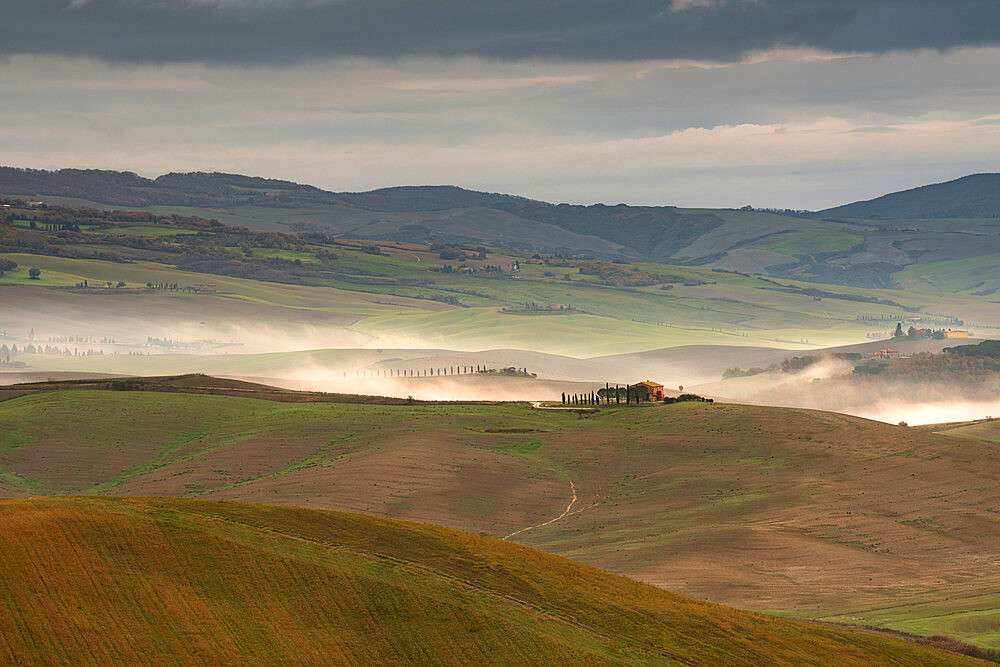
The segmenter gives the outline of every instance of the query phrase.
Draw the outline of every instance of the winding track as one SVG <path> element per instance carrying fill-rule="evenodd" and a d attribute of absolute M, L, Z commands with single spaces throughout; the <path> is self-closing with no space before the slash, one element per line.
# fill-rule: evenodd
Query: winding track
<path fill-rule="evenodd" d="M 570 482 L 572 497 L 571 501 L 564 511 L 559 516 L 542 523 L 526 527 L 511 533 L 501 539 L 506 540 L 514 536 L 532 529 L 542 527 L 553 523 L 562 519 L 569 514 L 574 505 L 577 501 L 577 496 L 574 483 L 571 479 Z"/>

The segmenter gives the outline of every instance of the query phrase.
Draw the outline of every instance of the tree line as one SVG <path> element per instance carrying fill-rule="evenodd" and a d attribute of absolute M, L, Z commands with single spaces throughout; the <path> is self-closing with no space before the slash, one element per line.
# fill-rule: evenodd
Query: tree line
<path fill-rule="evenodd" d="M 355 369 L 355 378 L 401 378 L 424 377 L 436 377 L 481 374 L 492 374 L 535 378 L 536 374 L 529 372 L 526 368 L 506 367 L 501 369 L 491 368 L 481 364 L 417 369 Z M 344 380 L 348 378 L 350 372 L 343 371 Z"/>

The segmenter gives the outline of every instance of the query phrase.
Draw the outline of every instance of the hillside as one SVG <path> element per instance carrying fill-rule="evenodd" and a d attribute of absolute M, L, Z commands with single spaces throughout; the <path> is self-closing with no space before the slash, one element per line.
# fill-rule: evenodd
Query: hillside
<path fill-rule="evenodd" d="M 917 285 L 940 291 L 980 291 L 1000 289 L 1000 276 L 956 271 L 940 263 L 972 259 L 995 263 L 1000 251 L 1000 235 L 993 219 L 997 213 L 995 176 L 980 175 L 930 188 L 928 195 L 889 194 L 884 205 L 855 204 L 812 215 L 803 212 L 719 209 L 685 209 L 672 206 L 582 205 L 536 201 L 512 195 L 478 192 L 451 186 L 408 186 L 341 194 L 280 180 L 221 173 L 171 173 L 150 180 L 127 172 L 84 170 L 40 171 L 0 167 L 0 196 L 43 201 L 50 205 L 137 209 L 152 214 L 199 216 L 259 231 L 326 234 L 346 238 L 425 244 L 455 243 L 527 254 L 585 255 L 607 260 L 680 264 L 817 282 L 883 288 Z M 908 217 L 904 224 L 887 224 L 877 217 Z M 940 272 L 952 274 L 938 284 L 934 277 Z M 920 204 L 896 205 L 915 196 Z"/>
<path fill-rule="evenodd" d="M 809 618 L 831 618 L 962 638 L 985 647 L 1000 648 L 1000 616 L 978 612 L 1000 602 L 1000 571 L 989 555 L 999 552 L 1000 467 L 994 442 L 950 437 L 828 413 L 748 406 L 692 404 L 606 409 L 582 419 L 576 412 L 531 409 L 523 404 L 414 406 L 282 403 L 224 396 L 122 391 L 56 391 L 0 401 L 0 494 L 8 497 L 77 494 L 189 496 L 343 510 L 432 523 L 510 539 L 671 589 L 727 604 Z"/>
<path fill-rule="evenodd" d="M 947 182 L 928 185 L 885 195 L 875 199 L 848 204 L 821 211 L 819 215 L 852 218 L 872 218 L 898 219 L 917 218 L 1000 218 L 1000 173 L 971 175 Z"/>
<path fill-rule="evenodd" d="M 9 613 L 0 616 L 0 660 L 7 663 L 88 664 L 134 662 L 278 663 L 291 659 L 315 663 L 435 663 L 440 664 L 609 663 L 854 664 L 885 662 L 907 665 L 977 664 L 959 655 L 883 637 L 754 615 L 670 593 L 522 547 L 464 533 L 349 514 L 189 500 L 69 498 L 0 502 L 0 532 L 5 538 L 4 558 L 0 562 L 0 601 Z"/>
<path fill-rule="evenodd" d="M 126 354 L 165 352 L 189 354 L 277 353 L 319 348 L 446 349 L 458 351 L 518 349 L 570 357 L 605 356 L 693 344 L 768 347 L 788 349 L 843 344 L 884 337 L 904 316 L 921 326 L 974 326 L 981 336 L 1000 326 L 1000 305 L 976 295 L 841 287 L 685 266 L 529 256 L 460 246 L 431 246 L 393 242 L 347 241 L 320 234 L 261 233 L 203 218 L 120 211 L 110 213 L 58 207 L 39 209 L 25 205 L 0 218 L 0 288 L 4 291 L 3 345 L 26 349 L 31 331 L 45 343 L 87 341 L 83 351 Z M 62 358 L 12 360 L 40 370 L 156 374 L 202 371 L 239 375 L 235 367 L 145 369 L 134 359 L 77 359 L 80 345 L 58 347 Z M 279 377 L 260 366 L 249 375 Z M 95 341 L 118 341 L 95 348 Z"/>

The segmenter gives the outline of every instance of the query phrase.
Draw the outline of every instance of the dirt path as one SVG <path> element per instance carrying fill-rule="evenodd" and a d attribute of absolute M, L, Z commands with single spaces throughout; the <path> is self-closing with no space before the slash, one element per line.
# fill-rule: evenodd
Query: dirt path
<path fill-rule="evenodd" d="M 592 406 L 549 406 L 543 405 L 543 402 L 539 401 L 532 401 L 531 404 L 532 408 L 536 409 L 551 410 L 568 410 L 580 412 L 595 412 L 599 409 L 595 406 L 591 407 Z"/>
<path fill-rule="evenodd" d="M 569 514 L 574 505 L 577 501 L 577 496 L 574 483 L 571 479 L 570 482 L 572 497 L 571 501 L 564 511 L 558 516 L 545 522 L 518 530 L 509 534 L 501 539 L 506 540 L 514 536 L 532 529 L 542 527 L 553 523 L 562 519 Z"/>

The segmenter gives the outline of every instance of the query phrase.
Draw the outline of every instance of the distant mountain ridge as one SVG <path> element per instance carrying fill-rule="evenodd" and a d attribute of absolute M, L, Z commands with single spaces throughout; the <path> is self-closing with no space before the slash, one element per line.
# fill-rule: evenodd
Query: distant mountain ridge
<path fill-rule="evenodd" d="M 354 193 L 338 193 L 338 197 L 347 202 L 362 208 L 380 211 L 430 211 L 469 207 L 488 207 L 506 203 L 540 203 L 523 197 L 498 193 L 489 193 L 470 190 L 450 185 L 437 185 L 433 186 L 399 186 Z"/>
<path fill-rule="evenodd" d="M 1000 173 L 980 173 L 946 182 L 928 185 L 889 194 L 870 200 L 856 202 L 820 211 L 819 214 L 852 218 L 865 218 L 874 217 L 891 219 L 910 218 L 991 218 L 1000 217 Z"/>
<path fill-rule="evenodd" d="M 336 195 L 314 187 L 280 180 L 221 173 L 168 173 L 151 180 L 133 173 L 101 170 L 63 169 L 56 171 L 0 167 L 0 192 L 38 197 L 53 196 L 77 198 L 113 206 L 128 207 L 146 207 L 155 205 L 176 206 L 229 206 L 241 204 L 291 204 L 293 194 L 296 201 L 350 205 Z"/>
<path fill-rule="evenodd" d="M 555 204 L 510 194 L 475 191 L 451 185 L 396 186 L 360 192 L 330 192 L 316 187 L 283 180 L 216 172 L 168 173 L 152 179 L 129 172 L 89 169 L 62 169 L 55 171 L 0 166 L 0 193 L 37 196 L 54 196 L 78 198 L 109 205 L 142 207 L 158 205 L 229 206 L 251 203 L 293 207 L 305 203 L 326 203 L 384 212 L 436 211 L 472 207 L 485 207 L 516 211 L 551 209 L 547 217 L 557 219 L 569 211 L 591 210 L 601 218 L 618 217 L 622 210 L 661 211 L 678 210 L 672 206 L 584 205 Z M 839 216 L 853 218 L 987 218 L 1000 216 L 1000 173 L 980 173 L 945 182 L 922 186 L 815 212 L 816 216 Z"/>
<path fill-rule="evenodd" d="M 158 205 L 211 206 L 231 206 L 249 204 L 295 207 L 304 204 L 323 203 L 355 207 L 375 211 L 428 211 L 481 206 L 491 206 L 503 203 L 534 203 L 530 199 L 512 195 L 473 191 L 450 185 L 432 186 L 399 186 L 363 192 L 334 193 L 311 186 L 283 180 L 215 172 L 168 173 L 152 179 L 129 172 L 102 170 L 64 169 L 53 171 L 7 167 L 0 167 L 0 192 L 37 197 L 53 196 L 77 198 L 114 206 L 144 207 Z"/>
<path fill-rule="evenodd" d="M 298 210 L 318 206 L 333 207 L 325 216 L 325 232 L 338 223 L 333 219 L 348 220 L 359 211 L 414 214 L 471 209 L 482 209 L 506 214 L 504 222 L 517 219 L 550 228 L 549 236 L 572 236 L 551 244 L 523 244 L 507 232 L 508 247 L 572 253 L 600 249 L 606 257 L 621 259 L 649 259 L 682 248 L 702 234 L 724 224 L 722 220 L 710 214 L 680 212 L 675 207 L 587 206 L 548 203 L 511 195 L 473 191 L 454 186 L 405 186 L 351 193 L 335 193 L 287 181 L 222 173 L 169 173 L 150 180 L 129 172 L 68 169 L 53 171 L 1 167 L 0 172 L 0 193 L 43 198 L 47 196 L 70 197 L 118 207 L 176 206 L 237 208 L 250 206 L 289 210 L 293 214 Z M 453 233 L 437 240 L 424 220 L 419 219 L 385 232 L 368 233 L 371 238 L 422 241 L 440 240 L 474 243 L 495 241 Z"/>
<path fill-rule="evenodd" d="M 452 185 L 397 186 L 364 192 L 332 192 L 284 180 L 213 172 L 169 173 L 150 179 L 129 172 L 71 169 L 55 171 L 0 167 L 0 194 L 80 207 L 139 209 L 215 218 L 226 223 L 263 231 L 320 232 L 346 238 L 409 242 L 421 244 L 449 243 L 569 257 L 590 257 L 609 261 L 648 262 L 694 266 L 818 282 L 881 288 L 905 287 L 930 290 L 965 291 L 986 297 L 1000 291 L 1000 251 L 1000 228 L 992 221 L 1000 215 L 1000 174 L 979 174 L 812 213 L 745 209 L 688 209 L 671 206 L 651 206 L 554 204 L 509 194 L 473 191 Z M 947 262 L 975 259 L 958 267 Z M 905 225 L 893 224 L 892 219 L 908 218 Z"/>

